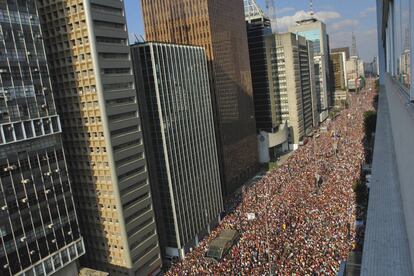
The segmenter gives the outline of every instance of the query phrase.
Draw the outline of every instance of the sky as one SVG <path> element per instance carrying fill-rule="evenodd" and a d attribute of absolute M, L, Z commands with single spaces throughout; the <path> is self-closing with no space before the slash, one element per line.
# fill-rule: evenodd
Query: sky
<path fill-rule="evenodd" d="M 318 18 L 326 23 L 328 33 L 330 36 L 330 44 L 331 48 L 352 46 L 352 30 L 356 34 L 358 53 L 362 59 L 367 62 L 372 61 L 377 54 L 376 8 L 375 6 L 376 0 L 313 0 L 313 7 L 315 14 Z M 309 12 L 309 0 L 274 0 L 276 3 L 278 32 L 287 31 L 288 26 Z M 125 0 L 128 25 L 129 32 L 133 38 L 136 35 L 145 37 L 140 4 L 140 0 Z M 265 0 L 256 0 L 265 12 Z"/>

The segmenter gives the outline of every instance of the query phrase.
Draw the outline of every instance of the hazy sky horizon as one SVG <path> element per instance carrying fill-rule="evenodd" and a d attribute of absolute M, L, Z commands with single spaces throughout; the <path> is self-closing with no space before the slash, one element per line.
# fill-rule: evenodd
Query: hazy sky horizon
<path fill-rule="evenodd" d="M 330 44 L 331 48 L 352 46 L 352 33 L 354 30 L 357 40 L 357 44 L 358 52 L 362 59 L 369 63 L 377 55 L 376 0 L 334 0 L 314 0 L 314 7 L 315 15 L 325 22 L 327 26 L 328 33 L 330 37 Z M 288 26 L 309 12 L 309 0 L 278 0 L 276 1 L 278 31 L 282 32 L 287 30 Z M 144 32 L 140 0 L 125 0 L 127 21 L 128 21 L 128 30 L 132 37 L 136 35 L 145 37 Z M 256 0 L 265 12 L 265 0 Z"/>

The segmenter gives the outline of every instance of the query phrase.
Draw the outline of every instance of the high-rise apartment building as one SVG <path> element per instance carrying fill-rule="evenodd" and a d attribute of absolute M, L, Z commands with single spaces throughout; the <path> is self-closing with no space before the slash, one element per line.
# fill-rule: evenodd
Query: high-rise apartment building
<path fill-rule="evenodd" d="M 52 79 L 56 92 L 56 103 L 62 118 L 63 136 L 68 158 L 68 166 L 71 173 L 81 230 L 85 238 L 86 253 L 80 264 L 114 275 L 149 275 L 160 270 L 161 260 L 142 136 L 138 105 L 124 13 L 124 2 L 117 0 L 39 0 L 40 10 L 49 60 L 52 71 Z"/>
<path fill-rule="evenodd" d="M 77 260 L 85 251 L 76 214 L 62 142 L 60 119 L 56 110 L 46 57 L 36 1 L 24 1 L 10 0 L 0 2 L 0 275 L 51 275 L 58 272 L 67 275 L 77 275 Z"/>
<path fill-rule="evenodd" d="M 276 108 L 279 121 L 287 123 L 291 130 L 289 136 L 289 142 L 295 150 L 304 137 L 312 132 L 314 126 L 318 126 L 319 120 L 317 110 L 317 101 L 314 84 L 313 71 L 314 67 L 312 42 L 308 41 L 303 37 L 290 33 L 276 34 L 266 38 L 267 49 L 271 49 L 270 59 L 268 63 L 268 70 L 271 81 L 270 89 L 276 93 L 278 106 Z"/>
<path fill-rule="evenodd" d="M 143 0 L 142 2 L 146 39 L 150 41 L 155 41 L 202 46 L 206 50 L 215 115 L 219 158 L 221 167 L 223 190 L 224 195 L 229 195 L 234 191 L 247 179 L 257 171 L 258 161 L 255 120 L 250 67 L 243 4 L 242 0 L 228 0 L 224 1 L 214 0 L 177 0 L 163 1 Z"/>
<path fill-rule="evenodd" d="M 316 88 L 318 99 L 318 110 L 320 114 L 320 120 L 323 121 L 328 117 L 331 100 L 331 83 L 329 79 L 330 62 L 328 37 L 326 31 L 326 25 L 315 18 L 312 18 L 300 21 L 294 26 L 289 27 L 289 32 L 291 32 L 300 35 L 313 42 L 315 71 L 316 84 Z"/>
<path fill-rule="evenodd" d="M 214 126 L 214 121 L 209 82 L 207 63 L 204 48 L 200 47 L 157 43 L 146 43 L 132 46 L 132 53 L 138 81 L 142 86 L 138 93 L 141 106 L 144 129 L 144 135 L 150 176 L 154 191 L 153 195 L 160 204 L 156 211 L 158 227 L 162 246 L 166 257 L 177 257 L 182 258 L 214 227 L 218 224 L 223 207 L 218 159 Z"/>

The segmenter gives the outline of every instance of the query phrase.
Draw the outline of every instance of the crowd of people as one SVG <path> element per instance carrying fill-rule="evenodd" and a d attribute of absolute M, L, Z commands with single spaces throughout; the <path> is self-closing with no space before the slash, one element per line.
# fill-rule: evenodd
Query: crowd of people
<path fill-rule="evenodd" d="M 365 159 L 363 143 L 364 132 L 363 123 L 363 113 L 371 109 L 374 92 L 368 89 L 357 95 L 351 93 L 348 108 L 341 111 L 340 115 L 326 121 L 322 126 L 304 146 L 299 147 L 283 165 L 265 175 L 261 181 L 244 189 L 237 205 L 232 201 L 227 204 L 227 214 L 218 227 L 181 261 L 172 266 L 166 275 L 337 275 L 340 264 L 357 245 L 355 196 L 352 185 L 361 178 L 361 166 Z M 220 261 L 214 261 L 205 257 L 209 244 L 224 229 L 237 229 L 241 237 L 226 256 Z"/>

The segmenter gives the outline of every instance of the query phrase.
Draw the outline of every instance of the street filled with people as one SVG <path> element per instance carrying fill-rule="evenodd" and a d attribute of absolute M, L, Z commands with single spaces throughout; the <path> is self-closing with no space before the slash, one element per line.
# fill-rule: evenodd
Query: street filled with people
<path fill-rule="evenodd" d="M 357 211 L 353 186 L 361 177 L 361 167 L 365 161 L 363 115 L 365 111 L 373 109 L 372 103 L 375 92 L 368 88 L 359 93 L 351 93 L 348 100 L 349 105 L 336 116 L 325 121 L 306 142 L 295 151 L 284 164 L 269 172 L 258 182 L 244 189 L 239 197 L 229 201 L 226 206 L 226 214 L 219 226 L 182 260 L 172 266 L 166 275 L 337 275 L 341 261 L 346 260 L 349 253 L 358 247 L 360 233 L 355 232 Z M 205 257 L 209 244 L 224 229 L 236 229 L 240 234 L 240 238 L 222 260 L 215 261 Z"/>

